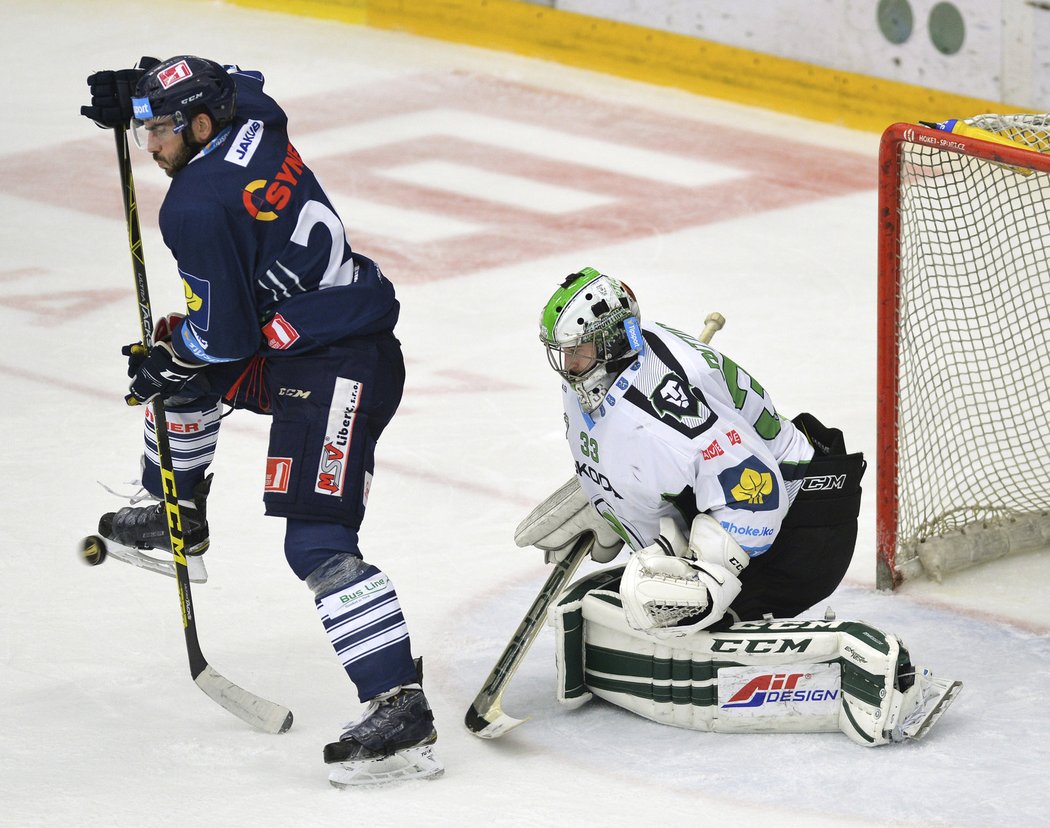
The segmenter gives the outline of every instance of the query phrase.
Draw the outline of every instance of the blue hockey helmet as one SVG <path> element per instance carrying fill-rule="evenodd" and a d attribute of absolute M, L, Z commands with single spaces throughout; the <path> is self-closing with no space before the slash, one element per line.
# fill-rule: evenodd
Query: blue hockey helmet
<path fill-rule="evenodd" d="M 236 107 L 236 87 L 233 79 L 223 66 L 213 61 L 183 54 L 158 63 L 140 78 L 132 101 L 134 125 L 138 142 L 138 129 L 145 121 L 171 118 L 173 132 L 181 133 L 196 113 L 207 112 L 219 129 L 233 121 Z"/>

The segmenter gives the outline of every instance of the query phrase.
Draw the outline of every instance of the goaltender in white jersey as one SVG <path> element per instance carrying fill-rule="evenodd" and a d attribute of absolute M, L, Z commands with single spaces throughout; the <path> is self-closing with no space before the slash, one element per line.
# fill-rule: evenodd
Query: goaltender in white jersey
<path fill-rule="evenodd" d="M 860 453 L 847 453 L 842 433 L 804 412 L 790 420 L 779 415 L 763 385 L 731 359 L 692 335 L 642 318 L 636 297 L 625 284 L 588 267 L 565 278 L 541 312 L 540 335 L 552 367 L 562 378 L 567 437 L 575 465 L 575 475 L 518 526 L 516 542 L 545 549 L 548 561 L 566 559 L 582 534 L 593 534 L 592 559 L 610 563 L 626 544 L 632 552 L 626 565 L 580 582 L 559 603 L 555 622 L 571 632 L 558 648 L 564 698 L 577 700 L 595 693 L 659 721 L 706 729 L 828 729 L 829 721 L 865 745 L 924 735 L 961 686 L 915 670 L 901 642 L 866 625 L 799 622 L 769 628 L 770 619 L 791 619 L 829 597 L 847 571 L 855 546 L 865 460 Z M 774 689 L 760 698 L 792 701 L 791 725 L 755 714 L 753 698 L 740 696 L 767 681 Z M 619 675 L 651 660 L 656 672 L 682 658 L 708 677 L 698 682 L 695 668 L 676 690 L 672 678 Z M 595 645 L 602 669 L 587 664 L 588 642 Z M 804 702 L 820 699 L 822 708 L 807 719 Z M 792 685 L 787 696 L 777 682 L 802 682 L 802 676 L 818 685 Z"/>
<path fill-rule="evenodd" d="M 658 324 L 642 324 L 640 330 L 644 344 L 638 355 L 612 385 L 594 411 L 585 411 L 570 383 L 562 384 L 569 442 L 582 488 L 596 508 L 636 551 L 652 544 L 660 534 L 660 518 L 670 517 L 684 532 L 698 511 L 708 513 L 752 557 L 768 552 L 800 484 L 799 475 L 813 457 L 814 449 L 799 428 L 779 418 L 766 391 L 731 360 L 691 336 Z"/>

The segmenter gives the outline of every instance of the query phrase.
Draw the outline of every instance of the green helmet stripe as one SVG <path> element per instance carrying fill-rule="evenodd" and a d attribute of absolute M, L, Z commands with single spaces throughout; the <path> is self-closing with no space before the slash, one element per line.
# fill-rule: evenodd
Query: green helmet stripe
<path fill-rule="evenodd" d="M 558 289 L 548 302 L 543 311 L 541 321 L 545 341 L 555 343 L 555 327 L 562 311 L 569 301 L 583 286 L 601 275 L 597 270 L 586 266 L 578 272 L 578 278 Z"/>

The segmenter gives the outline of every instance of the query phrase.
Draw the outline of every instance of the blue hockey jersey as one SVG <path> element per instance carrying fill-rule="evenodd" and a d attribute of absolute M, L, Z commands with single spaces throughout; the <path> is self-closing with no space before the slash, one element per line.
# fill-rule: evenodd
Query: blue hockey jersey
<path fill-rule="evenodd" d="M 217 363 L 243 359 L 258 353 L 269 357 L 294 356 L 343 339 L 392 329 L 400 311 L 393 287 L 373 261 L 352 251 L 341 220 L 320 185 L 288 139 L 286 113 L 263 90 L 263 75 L 230 68 L 237 87 L 236 119 L 173 178 L 160 212 L 160 227 L 165 243 L 175 256 L 187 299 L 187 321 L 179 326 L 172 346 L 181 358 L 195 363 Z"/>

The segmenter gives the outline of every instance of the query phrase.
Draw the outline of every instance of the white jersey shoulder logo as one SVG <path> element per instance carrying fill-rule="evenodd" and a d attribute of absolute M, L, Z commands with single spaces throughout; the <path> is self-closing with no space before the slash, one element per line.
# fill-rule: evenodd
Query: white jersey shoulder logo
<path fill-rule="evenodd" d="M 225 160 L 243 167 L 247 167 L 261 142 L 264 129 L 263 122 L 253 119 L 246 123 L 237 134 L 225 156 Z"/>

